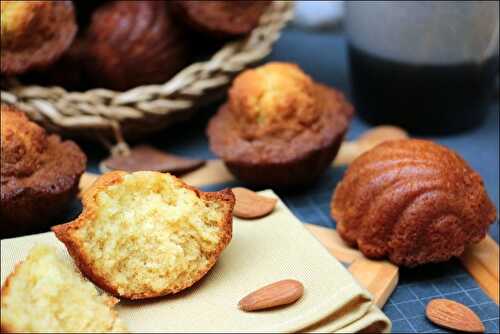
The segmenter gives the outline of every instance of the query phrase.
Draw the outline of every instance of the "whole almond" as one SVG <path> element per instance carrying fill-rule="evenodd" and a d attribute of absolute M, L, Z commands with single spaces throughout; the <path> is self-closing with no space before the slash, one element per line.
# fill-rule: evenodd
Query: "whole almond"
<path fill-rule="evenodd" d="M 262 196 L 248 189 L 240 187 L 232 188 L 232 191 L 235 196 L 236 201 L 234 206 L 233 213 L 236 217 L 248 219 L 260 218 L 272 212 L 277 203 L 277 199 L 268 197 Z"/>
<path fill-rule="evenodd" d="M 426 313 L 429 320 L 436 324 L 449 329 L 466 332 L 484 332 L 485 328 L 478 316 L 466 306 L 454 301 L 446 299 L 434 299 L 427 304 Z"/>
<path fill-rule="evenodd" d="M 291 304 L 298 300 L 303 295 L 304 289 L 302 283 L 296 280 L 288 279 L 279 281 L 263 287 L 249 294 L 239 301 L 239 308 L 244 311 L 253 311 L 271 308 L 278 306 Z"/>

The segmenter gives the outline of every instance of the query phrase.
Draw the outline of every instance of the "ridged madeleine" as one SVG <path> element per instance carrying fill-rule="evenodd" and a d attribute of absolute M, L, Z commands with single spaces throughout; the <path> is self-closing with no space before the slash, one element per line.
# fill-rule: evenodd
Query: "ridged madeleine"
<path fill-rule="evenodd" d="M 385 142 L 362 155 L 352 163 L 341 182 L 337 186 L 332 199 L 331 212 L 332 216 L 337 222 L 337 230 L 345 241 L 357 246 L 366 256 L 374 258 L 387 257 L 396 264 L 410 267 L 431 262 L 440 262 L 462 254 L 467 244 L 476 243 L 484 237 L 490 224 L 495 220 L 496 210 L 486 192 L 481 177 L 455 152 L 443 146 L 424 140 L 409 139 Z"/>

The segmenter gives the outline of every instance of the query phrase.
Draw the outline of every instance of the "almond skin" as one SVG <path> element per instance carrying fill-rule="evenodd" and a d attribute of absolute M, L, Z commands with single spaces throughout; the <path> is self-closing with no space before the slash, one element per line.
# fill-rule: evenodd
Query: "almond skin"
<path fill-rule="evenodd" d="M 302 283 L 296 280 L 288 279 L 279 281 L 263 287 L 249 294 L 239 301 L 238 307 L 242 310 L 247 312 L 261 310 L 294 303 L 296 301 L 303 295 L 304 289 Z"/>
<path fill-rule="evenodd" d="M 233 213 L 237 218 L 252 219 L 259 218 L 267 215 L 272 212 L 276 205 L 278 199 L 262 196 L 248 189 L 240 187 L 237 187 L 232 189 L 233 194 L 235 195 L 236 201 Z"/>
<path fill-rule="evenodd" d="M 426 315 L 431 322 L 446 328 L 466 332 L 484 332 L 485 328 L 480 319 L 474 312 L 464 305 L 454 301 L 446 299 L 435 299 L 427 304 Z"/>

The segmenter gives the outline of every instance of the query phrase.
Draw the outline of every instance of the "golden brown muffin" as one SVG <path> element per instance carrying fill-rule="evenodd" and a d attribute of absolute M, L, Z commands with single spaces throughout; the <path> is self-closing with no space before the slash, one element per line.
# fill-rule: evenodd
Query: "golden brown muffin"
<path fill-rule="evenodd" d="M 64 213 L 75 197 L 78 187 L 79 178 L 85 170 L 86 158 L 77 145 L 71 141 L 63 141 L 56 135 L 47 135 L 43 129 L 28 119 L 24 113 L 2 104 L 1 109 L 1 194 L 0 211 L 1 231 L 2 237 L 18 235 L 36 231 L 43 227 L 48 227 L 54 223 L 53 219 Z"/>
<path fill-rule="evenodd" d="M 337 186 L 332 199 L 331 212 L 332 216 L 337 222 L 337 230 L 344 240 L 353 245 L 357 245 L 366 256 L 373 258 L 387 257 L 395 264 L 409 267 L 432 262 L 441 262 L 463 253 L 465 246 L 480 241 L 485 235 L 490 224 L 495 220 L 496 211 L 484 188 L 482 180 L 457 153 L 443 146 L 424 140 L 409 139 L 384 142 L 357 158 L 348 169 L 343 179 Z"/>
<path fill-rule="evenodd" d="M 83 195 L 84 211 L 75 221 L 53 227 L 56 237 L 63 242 L 83 273 L 101 288 L 116 296 L 129 299 L 141 299 L 161 296 L 178 292 L 189 287 L 199 280 L 209 271 L 231 239 L 232 229 L 232 211 L 234 204 L 234 196 L 230 190 L 211 193 L 202 192 L 187 185 L 172 175 L 155 172 L 137 172 L 130 174 L 117 171 L 102 175 Z"/>
<path fill-rule="evenodd" d="M 34 68 L 42 68 L 54 62 L 70 45 L 77 31 L 73 6 L 71 1 L 1 1 L 1 74 L 6 75 L 17 75 Z"/>
<path fill-rule="evenodd" d="M 270 1 L 181 1 L 168 1 L 170 7 L 179 19 L 195 30 L 212 36 L 221 38 L 226 37 L 232 37 L 247 34 L 257 26 L 261 16 L 268 6 Z"/>
<path fill-rule="evenodd" d="M 48 333 L 52 332 L 69 333 L 76 332 L 80 333 L 89 332 L 125 332 L 126 328 L 119 318 L 114 306 L 119 300 L 98 291 L 91 283 L 87 281 L 69 264 L 64 262 L 53 247 L 42 245 L 36 245 L 30 252 L 26 260 L 18 264 L 13 272 L 8 276 L 1 290 L 1 328 L 2 332 L 18 333 L 23 332 L 33 332 Z"/>
<path fill-rule="evenodd" d="M 95 85 L 117 90 L 124 90 L 141 85 L 164 83 L 181 69 L 188 64 L 190 54 L 189 39 L 181 28 L 174 24 L 167 12 L 165 1 L 111 1 L 97 8 L 93 13 L 90 25 L 85 35 L 86 51 L 86 67 L 89 75 Z"/>
<path fill-rule="evenodd" d="M 314 82 L 295 65 L 284 63 L 270 63 L 255 69 L 245 71 L 235 79 L 229 93 L 229 101 L 221 107 L 216 115 L 211 119 L 207 131 L 212 151 L 223 160 L 231 172 L 240 179 L 250 183 L 269 186 L 287 187 L 307 184 L 317 178 L 330 165 L 336 154 L 352 117 L 353 109 L 340 92 L 320 84 Z"/>

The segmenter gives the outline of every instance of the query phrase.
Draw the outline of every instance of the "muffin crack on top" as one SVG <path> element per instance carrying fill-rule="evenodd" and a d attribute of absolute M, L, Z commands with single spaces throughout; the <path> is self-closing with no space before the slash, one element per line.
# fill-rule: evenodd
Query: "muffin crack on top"
<path fill-rule="evenodd" d="M 130 174 L 123 172 L 111 172 L 102 176 L 83 195 L 84 211 L 75 221 L 53 227 L 55 234 L 66 246 L 80 268 L 93 282 L 113 295 L 129 299 L 138 299 L 162 296 L 178 292 L 190 286 L 202 278 L 216 262 L 220 254 L 230 241 L 232 232 L 232 211 L 234 204 L 234 196 L 230 190 L 211 193 L 202 192 L 185 184 L 174 176 L 155 172 L 138 172 Z"/>

